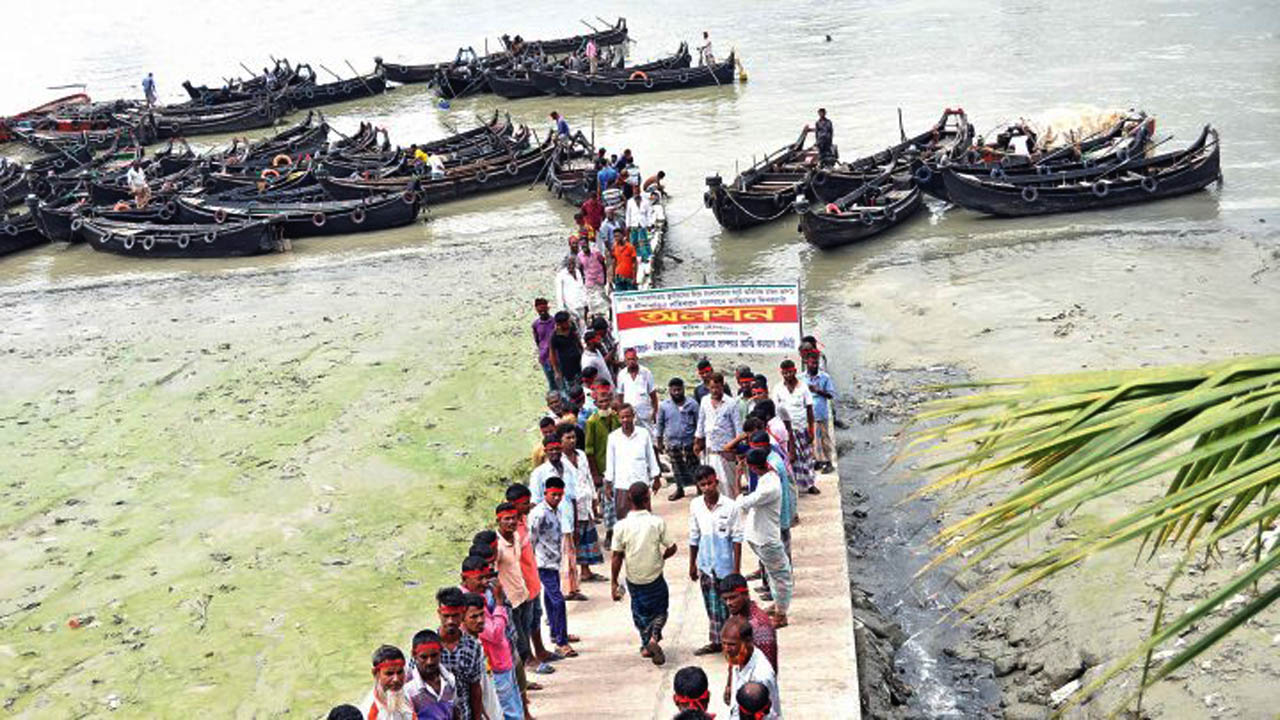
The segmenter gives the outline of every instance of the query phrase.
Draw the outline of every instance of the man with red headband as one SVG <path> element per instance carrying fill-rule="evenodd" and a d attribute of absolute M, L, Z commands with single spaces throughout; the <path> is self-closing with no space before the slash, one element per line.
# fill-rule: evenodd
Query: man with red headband
<path fill-rule="evenodd" d="M 415 634 L 411 644 L 413 661 L 410 665 L 405 690 L 412 705 L 414 714 L 418 720 L 453 720 L 457 696 L 456 681 L 451 672 L 441 665 L 442 642 L 438 634 L 430 629 L 424 629 Z"/>
<path fill-rule="evenodd" d="M 714 468 L 718 477 L 722 494 L 731 499 L 738 495 L 735 459 L 721 450 L 741 432 L 741 423 L 735 402 L 725 395 L 723 375 L 717 372 L 709 377 L 710 390 L 701 402 L 694 437 L 695 451 L 704 458 L 704 463 Z"/>
<path fill-rule="evenodd" d="M 793 451 L 789 458 L 793 477 L 800 492 L 815 494 L 820 492 L 815 484 L 814 465 L 812 442 L 814 435 L 814 403 L 808 385 L 799 381 L 795 362 L 787 358 L 779 365 L 783 380 L 773 391 L 772 397 L 779 414 L 785 420 L 789 419 Z"/>
<path fill-rule="evenodd" d="M 484 669 L 484 651 L 478 640 L 463 632 L 462 626 L 466 612 L 464 593 L 455 586 L 440 588 L 436 595 L 438 616 L 441 624 L 438 632 L 441 642 L 441 665 L 449 670 L 456 680 L 458 690 L 455 711 L 455 720 L 468 720 L 485 717 L 481 682 Z"/>
<path fill-rule="evenodd" d="M 737 715 L 742 720 L 763 720 L 777 715 L 771 714 L 773 707 L 769 687 L 762 682 L 750 681 L 739 688 L 735 696 Z"/>
<path fill-rule="evenodd" d="M 484 598 L 484 625 L 477 635 L 484 650 L 503 720 L 524 720 L 523 703 L 513 657 L 516 640 L 516 632 L 511 622 L 504 592 L 501 583 L 497 581 L 496 573 L 483 556 L 472 554 L 462 561 L 460 590 Z M 496 557 L 489 545 L 482 545 L 494 558 Z M 497 716 L 490 712 L 490 720 L 497 720 Z"/>
<path fill-rule="evenodd" d="M 383 645 L 374 652 L 372 658 L 372 674 L 374 681 L 374 686 L 359 706 L 365 720 L 414 720 L 414 709 L 405 690 L 406 675 L 404 654 L 398 648 L 388 645 Z"/>
<path fill-rule="evenodd" d="M 542 588 L 535 572 L 531 578 L 526 571 L 524 556 L 527 540 L 521 537 L 518 529 L 520 524 L 520 511 L 514 502 L 508 501 L 498 505 L 495 512 L 498 537 L 496 566 L 504 594 L 513 608 L 512 619 L 517 631 L 517 649 L 521 662 L 539 674 L 551 674 L 555 669 L 542 660 L 542 651 L 536 652 L 532 646 L 533 637 L 530 628 L 540 636 L 538 604 Z"/>
<path fill-rule="evenodd" d="M 820 472 L 833 472 L 834 453 L 830 423 L 833 415 L 830 407 L 834 404 L 836 388 L 830 375 L 820 368 L 821 352 L 807 342 L 800 347 L 805 368 L 804 379 L 813 398 L 814 436 L 814 459 Z"/>
<path fill-rule="evenodd" d="M 594 389 L 597 411 L 587 420 L 585 428 L 585 452 L 596 488 L 600 491 L 599 500 L 601 514 L 605 523 L 606 537 L 616 523 L 615 502 L 611 491 L 605 488 L 605 473 L 607 468 L 608 446 L 610 435 L 622 425 L 618 412 L 622 400 L 615 398 L 611 385 L 599 381 Z"/>
<path fill-rule="evenodd" d="M 735 720 L 779 720 L 782 716 L 781 701 L 774 669 L 762 652 L 754 647 L 751 628 L 741 618 L 731 617 L 726 623 L 722 632 L 722 643 L 730 672 L 724 695 L 725 703 L 731 706 L 730 719 Z M 771 702 L 768 711 L 760 716 L 740 714 L 739 705 L 732 700 L 746 683 L 761 683 L 767 690 Z"/>
<path fill-rule="evenodd" d="M 633 623 L 640 635 L 641 655 L 650 659 L 656 665 L 665 664 L 665 655 L 660 645 L 669 610 L 669 590 L 663 574 L 664 561 L 675 555 L 678 546 L 669 539 L 664 519 L 650 512 L 650 493 L 648 483 L 635 481 L 628 489 L 629 501 L 633 511 L 616 525 L 611 547 L 611 585 L 613 601 L 620 601 L 624 593 L 618 579 L 625 563 L 626 570 L 626 588 L 630 596 Z"/>
<path fill-rule="evenodd" d="M 685 394 L 685 384 L 681 378 L 675 377 L 668 382 L 668 398 L 660 401 L 655 434 L 656 448 L 659 453 L 665 452 L 669 460 L 672 472 L 673 493 L 667 499 L 674 501 L 684 497 L 686 487 L 695 485 L 694 470 L 698 465 L 698 459 L 693 447 L 699 407 L 697 402 Z"/>
<path fill-rule="evenodd" d="M 748 623 L 751 629 L 754 646 L 765 654 L 770 663 L 775 669 L 779 667 L 777 633 L 772 620 L 767 613 L 752 600 L 746 578 L 736 573 L 727 576 L 720 581 L 719 590 L 730 616 L 742 619 Z"/>
<path fill-rule="evenodd" d="M 543 600 L 550 627 L 551 637 L 557 646 L 556 651 L 564 657 L 577 657 L 577 652 L 569 645 L 565 600 L 560 587 L 560 579 L 564 534 L 559 507 L 565 496 L 565 484 L 561 477 L 546 478 L 542 501 L 537 504 L 530 513 L 528 519 L 529 534 L 537 560 L 538 575 L 543 587 Z"/>
<path fill-rule="evenodd" d="M 673 684 L 674 694 L 673 699 L 678 711 L 693 710 L 705 713 L 709 707 L 710 701 L 708 677 L 703 669 L 697 666 L 686 666 L 677 671 L 674 677 Z"/>

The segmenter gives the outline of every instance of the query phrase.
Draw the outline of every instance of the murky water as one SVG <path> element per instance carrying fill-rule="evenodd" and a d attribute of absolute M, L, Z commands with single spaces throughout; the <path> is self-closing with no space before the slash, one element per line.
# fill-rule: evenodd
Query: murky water
<path fill-rule="evenodd" d="M 349 131 L 365 118 L 386 126 L 398 144 L 438 138 L 499 107 L 540 130 L 554 108 L 611 150 L 633 149 L 644 172 L 667 171 L 672 227 L 666 285 L 713 280 L 801 281 L 810 325 L 823 335 L 836 366 L 852 366 L 872 346 L 910 326 L 914 334 L 936 336 L 925 362 L 950 361 L 973 342 L 931 314 L 849 309 L 862 286 L 896 294 L 873 299 L 931 307 L 958 298 L 970 303 L 975 332 L 983 316 L 1026 305 L 1024 278 L 1051 271 L 1063 291 L 1071 278 L 1171 251 L 1212 263 L 1221 238 L 1257 235 L 1280 222 L 1280 161 L 1272 146 L 1280 121 L 1280 7 L 1273 3 L 1158 2 L 1094 3 L 909 0 L 897 2 L 698 3 L 661 1 L 592 6 L 592 15 L 628 17 L 635 59 L 658 58 L 709 29 L 719 55 L 735 47 L 751 78 L 746 84 L 612 100 L 565 98 L 504 102 L 490 95 L 455 102 L 443 112 L 423 86 L 400 87 L 384 96 L 322 109 L 338 129 Z M 1001 221 L 938 207 L 867 243 L 824 254 L 807 246 L 790 219 L 735 235 L 722 232 L 702 202 L 705 175 L 725 175 L 794 138 L 820 105 L 830 110 L 840 151 L 847 158 L 880 149 L 898 138 L 898 108 L 909 133 L 933 123 L 943 107 L 963 106 L 981 133 L 1018 117 L 1071 105 L 1144 109 L 1158 117 L 1161 132 L 1175 135 L 1168 148 L 1192 141 L 1205 122 L 1221 129 L 1225 186 L 1195 196 L 1090 214 Z M 458 45 L 495 46 L 501 33 L 547 38 L 586 30 L 564 3 L 474 4 L 377 0 L 356 4 L 230 1 L 176 6 L 141 2 L 77 2 L 21 3 L 6 9 L 5 40 L 0 46 L 0 107 L 15 112 L 61 93 L 47 87 L 82 82 L 95 99 L 138 96 L 141 76 L 153 71 L 163 100 L 182 101 L 181 80 L 212 84 L 283 56 L 345 75 L 370 69 L 375 54 L 389 61 L 426 62 L 451 57 Z M 406 249 L 516 238 L 559 221 L 567 231 L 572 210 L 537 186 L 432 208 L 432 222 L 372 235 L 300 241 L 291 254 L 234 260 L 145 262 L 98 253 L 85 246 L 55 245 L 0 259 L 0 287 L 12 291 L 171 275 L 235 273 L 258 268 L 304 272 L 319 266 L 353 266 Z M 883 270 L 936 261 L 946 269 L 885 282 Z M 1036 265 L 1039 249 L 1079 243 L 1090 252 L 1057 252 L 1053 266 Z M 1233 294 L 1230 276 L 1218 274 L 1206 293 Z M 1274 296 L 1255 290 L 1251 302 L 1275 310 Z M 913 281 L 962 289 L 941 297 Z M 484 273 L 502 268 L 502 255 L 480 260 Z M 547 286 L 559 249 L 547 251 Z M 201 148 L 227 140 L 200 137 Z M 999 268 L 1006 283 L 986 274 Z"/>

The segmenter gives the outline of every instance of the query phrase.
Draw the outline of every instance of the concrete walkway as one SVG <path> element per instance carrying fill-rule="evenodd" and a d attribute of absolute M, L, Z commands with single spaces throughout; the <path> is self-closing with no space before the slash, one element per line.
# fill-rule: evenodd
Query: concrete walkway
<path fill-rule="evenodd" d="M 531 694 L 533 714 L 540 720 L 554 720 L 586 717 L 667 720 L 677 712 L 671 698 L 673 673 L 687 664 L 701 665 L 710 678 L 712 702 L 710 711 L 723 720 L 730 716 L 722 698 L 728 672 L 723 656 L 694 657 L 692 651 L 708 642 L 708 627 L 699 587 L 688 579 L 688 517 L 690 497 L 675 503 L 665 500 L 669 490 L 665 485 L 654 501 L 655 511 L 665 519 L 680 551 L 666 563 L 665 574 L 671 592 L 670 615 L 663 644 L 668 662 L 660 668 L 638 655 L 638 636 L 631 623 L 628 597 L 617 603 L 610 601 L 608 582 L 584 583 L 583 590 L 589 601 L 568 603 L 569 631 L 583 639 L 575 645 L 581 656 L 556 663 L 556 674 L 536 677 L 546 688 Z M 780 684 L 785 718 L 860 718 L 854 639 L 838 478 L 830 473 L 819 477 L 820 496 L 802 495 L 800 505 L 801 524 L 793 530 L 796 587 L 788 627 L 779 631 Z M 758 565 L 749 548 L 743 547 L 743 573 L 754 571 Z"/>

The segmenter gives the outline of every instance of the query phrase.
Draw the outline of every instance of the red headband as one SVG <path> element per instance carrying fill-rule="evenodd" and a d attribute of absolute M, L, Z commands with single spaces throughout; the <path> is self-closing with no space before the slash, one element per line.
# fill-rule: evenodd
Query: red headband
<path fill-rule="evenodd" d="M 709 690 L 703 692 L 700 696 L 694 697 L 689 697 L 676 693 L 673 698 L 675 703 L 679 705 L 684 704 L 689 704 L 694 705 L 697 710 L 705 711 L 709 700 Z"/>
<path fill-rule="evenodd" d="M 413 647 L 413 652 L 415 655 L 424 651 L 434 649 L 438 650 L 442 648 L 441 643 L 434 641 L 427 641 L 418 644 Z"/>
<path fill-rule="evenodd" d="M 562 444 L 558 441 L 548 442 L 543 445 L 544 449 L 560 449 Z"/>
<path fill-rule="evenodd" d="M 771 703 L 767 703 L 764 709 L 760 711 L 754 712 L 747 711 L 739 705 L 738 709 L 740 718 L 749 718 L 752 720 L 763 720 L 769 713 L 771 709 Z"/>
<path fill-rule="evenodd" d="M 754 448 L 767 448 L 771 446 L 771 443 L 767 441 L 762 442 L 748 442 L 749 447 Z"/>
<path fill-rule="evenodd" d="M 385 669 L 391 669 L 402 670 L 404 667 L 405 661 L 401 659 L 393 659 L 387 660 L 374 665 L 374 670 L 380 672 Z"/>
<path fill-rule="evenodd" d="M 735 585 L 722 592 L 747 592 L 749 587 L 745 584 Z"/>
<path fill-rule="evenodd" d="M 518 511 L 514 509 L 508 509 L 506 510 L 498 511 L 495 516 L 500 519 L 505 517 L 514 516 L 518 515 Z"/>
<path fill-rule="evenodd" d="M 550 495 L 552 494 L 563 495 L 565 491 L 563 488 L 548 488 L 545 494 Z"/>
<path fill-rule="evenodd" d="M 437 610 L 441 613 L 462 613 L 465 611 L 465 607 L 460 606 L 456 606 L 440 605 Z"/>
<path fill-rule="evenodd" d="M 489 572 L 489 567 L 473 570 L 463 570 L 461 574 L 464 577 L 477 577 L 485 575 Z"/>

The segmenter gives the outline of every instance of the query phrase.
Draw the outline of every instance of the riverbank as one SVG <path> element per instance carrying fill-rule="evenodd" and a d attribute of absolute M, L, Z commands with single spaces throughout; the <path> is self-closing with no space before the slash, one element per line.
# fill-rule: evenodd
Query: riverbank
<path fill-rule="evenodd" d="M 380 641 L 403 642 L 418 627 L 434 625 L 433 590 L 453 580 L 473 530 L 488 524 L 510 468 L 534 443 L 543 380 L 529 357 L 529 298 L 545 293 L 549 263 L 544 247 L 562 236 L 562 218 L 533 206 L 521 212 L 522 233 L 496 236 L 461 215 L 437 219 L 413 248 L 293 261 L 284 266 L 189 273 L 181 263 L 141 276 L 96 276 L 4 290 L 0 302 L 8 321 L 0 349 L 9 379 L 0 390 L 0 442 L 13 450 L 0 457 L 0 575 L 0 701 L 8 714 L 93 717 L 116 709 L 130 716 L 168 717 L 200 707 L 238 716 L 311 715 L 352 695 L 354 679 L 367 676 L 368 651 Z M 488 253 L 501 253 L 501 268 L 483 260 Z"/>
<path fill-rule="evenodd" d="M 939 380 L 1190 362 L 1239 354 L 1276 351 L 1271 309 L 1280 295 L 1280 241 L 1274 233 L 1227 232 L 1112 234 L 1041 238 L 1014 245 L 934 249 L 908 263 L 876 263 L 843 295 L 844 321 L 858 330 L 856 351 L 839 340 L 841 361 L 856 352 L 866 370 L 855 375 L 850 422 L 863 426 L 845 437 L 843 487 L 862 501 L 866 518 L 854 517 L 851 568 L 856 585 L 863 569 L 881 584 L 898 577 L 873 597 L 886 616 L 906 628 L 921 628 L 921 607 L 940 618 L 959 596 L 1005 566 L 1162 489 L 1153 487 L 1072 515 L 945 588 L 946 573 L 909 584 L 915 565 L 902 569 L 896 555 L 905 545 L 879 529 L 888 513 L 907 519 L 920 510 L 919 502 L 895 503 L 922 482 L 908 466 L 887 466 L 880 461 L 901 443 L 900 426 L 929 394 L 924 387 Z M 1134 548 L 1119 548 L 1052 579 L 959 629 L 960 639 L 946 640 L 947 627 L 913 637 L 931 642 L 934 650 L 914 659 L 908 642 L 896 657 L 905 672 L 941 680 L 923 685 L 942 691 L 928 716 L 971 717 L 966 701 L 982 695 L 988 672 L 1001 684 L 1000 714 L 1012 718 L 1040 718 L 1049 714 L 1053 694 L 1077 679 L 1087 684 L 1106 663 L 1137 643 L 1150 624 L 1158 588 L 1181 553 L 1168 547 L 1152 561 L 1135 561 Z M 1280 622 L 1274 611 L 1256 618 L 1197 662 L 1148 692 L 1143 716 L 1160 718 L 1271 717 L 1267 698 L 1280 673 L 1274 657 Z M 1180 612 L 1212 582 L 1234 569 L 1237 547 L 1225 547 L 1222 561 L 1198 567 L 1175 587 L 1172 613 Z M 918 526 L 902 528 L 907 556 L 928 555 L 922 546 L 937 528 L 992 499 L 986 491 Z M 1135 685 L 1132 671 L 1089 703 L 1068 713 L 1068 717 L 1104 717 Z"/>

